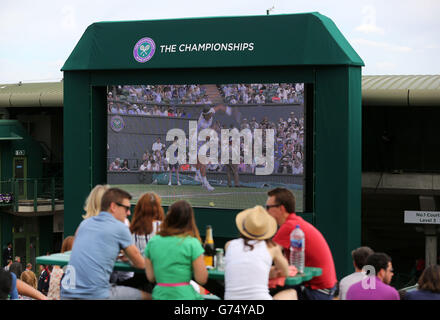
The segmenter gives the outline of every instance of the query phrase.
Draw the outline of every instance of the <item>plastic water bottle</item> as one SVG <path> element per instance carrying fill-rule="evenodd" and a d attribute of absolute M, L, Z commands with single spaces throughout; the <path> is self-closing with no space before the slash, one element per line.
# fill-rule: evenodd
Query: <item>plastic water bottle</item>
<path fill-rule="evenodd" d="M 305 255 L 305 235 L 298 224 L 295 229 L 291 232 L 290 237 L 290 265 L 294 265 L 300 273 L 304 273 Z"/>

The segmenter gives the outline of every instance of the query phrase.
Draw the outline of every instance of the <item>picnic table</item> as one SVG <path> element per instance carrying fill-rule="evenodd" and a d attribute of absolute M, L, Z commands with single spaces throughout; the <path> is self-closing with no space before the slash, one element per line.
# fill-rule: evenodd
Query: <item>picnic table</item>
<path fill-rule="evenodd" d="M 285 281 L 286 285 L 294 286 L 310 280 L 314 277 L 320 276 L 322 273 L 322 269 L 313 267 L 304 267 L 304 273 L 301 274 L 299 273 L 292 277 L 287 277 Z M 68 265 L 71 251 L 68 251 L 63 253 L 57 253 L 45 256 L 40 256 L 36 258 L 37 264 L 51 265 L 55 265 L 62 266 Z M 130 263 L 118 260 L 115 262 L 114 269 L 116 271 L 132 271 L 144 274 L 145 270 L 136 268 L 130 265 Z M 224 271 L 220 271 L 216 269 L 208 269 L 209 279 L 221 281 L 224 280 Z"/>
<path fill-rule="evenodd" d="M 321 268 L 309 267 L 305 267 L 304 269 L 304 273 L 301 274 L 299 273 L 292 277 L 287 277 L 285 281 L 285 285 L 294 286 L 310 280 L 314 277 L 320 276 L 322 274 L 322 270 Z M 224 280 L 224 271 L 220 271 L 216 269 L 210 269 L 208 270 L 209 276 L 209 278 L 215 280 Z"/>

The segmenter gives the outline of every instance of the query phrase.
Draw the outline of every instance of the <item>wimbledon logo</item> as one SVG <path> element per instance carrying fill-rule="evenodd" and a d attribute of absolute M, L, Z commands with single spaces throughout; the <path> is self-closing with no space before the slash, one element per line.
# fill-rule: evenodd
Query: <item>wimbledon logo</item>
<path fill-rule="evenodd" d="M 146 37 L 139 40 L 134 47 L 133 52 L 133 53 L 135 60 L 141 63 L 144 63 L 150 60 L 153 56 L 155 52 L 156 47 L 155 42 L 150 38 Z"/>
<path fill-rule="evenodd" d="M 118 132 L 122 131 L 124 129 L 125 125 L 124 121 L 121 116 L 113 116 L 110 121 L 111 127 L 113 131 Z"/>

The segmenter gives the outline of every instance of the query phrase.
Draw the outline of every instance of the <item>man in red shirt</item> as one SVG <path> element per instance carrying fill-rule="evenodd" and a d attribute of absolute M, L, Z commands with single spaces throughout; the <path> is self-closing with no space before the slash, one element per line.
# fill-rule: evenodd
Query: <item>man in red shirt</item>
<path fill-rule="evenodd" d="M 283 247 L 286 257 L 289 258 L 290 246 L 290 234 L 298 224 L 305 234 L 305 267 L 318 267 L 322 269 L 322 275 L 314 278 L 303 284 L 302 292 L 298 292 L 299 299 L 316 300 L 328 300 L 332 299 L 336 290 L 336 285 L 337 281 L 334 262 L 330 249 L 323 235 L 314 226 L 295 214 L 295 198 L 292 192 L 284 188 L 277 188 L 268 192 L 268 198 L 266 202 L 266 208 L 270 215 L 275 218 L 279 227 L 278 231 L 272 240 Z"/>

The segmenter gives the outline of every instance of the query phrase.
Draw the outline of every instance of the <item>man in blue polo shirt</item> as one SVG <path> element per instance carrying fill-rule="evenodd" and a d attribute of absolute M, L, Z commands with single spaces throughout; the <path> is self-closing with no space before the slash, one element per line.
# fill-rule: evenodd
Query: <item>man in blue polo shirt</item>
<path fill-rule="evenodd" d="M 130 203 L 131 195 L 123 190 L 116 188 L 110 188 L 103 194 L 100 215 L 84 220 L 80 225 L 77 231 L 66 273 L 61 285 L 61 299 L 127 299 L 131 300 L 146 299 L 151 299 L 151 294 L 129 287 L 110 285 L 109 279 L 120 250 L 124 251 L 134 267 L 144 269 L 144 259 L 138 249 L 132 242 L 132 238 L 129 230 L 124 221 L 130 213 Z"/>

